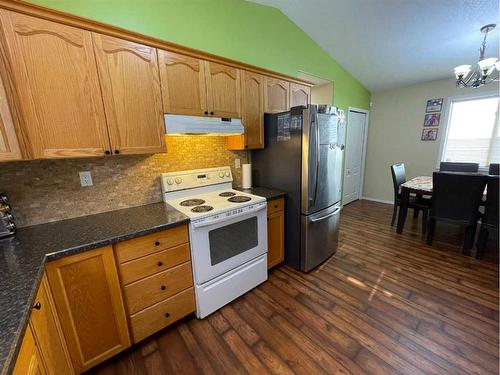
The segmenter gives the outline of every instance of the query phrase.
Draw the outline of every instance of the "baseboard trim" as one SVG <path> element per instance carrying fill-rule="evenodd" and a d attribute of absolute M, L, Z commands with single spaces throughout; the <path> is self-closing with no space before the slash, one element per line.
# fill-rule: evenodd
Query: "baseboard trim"
<path fill-rule="evenodd" d="M 380 199 L 368 197 L 364 197 L 364 196 L 360 199 L 367 200 L 382 203 L 393 205 L 394 203 L 393 201 Z"/>

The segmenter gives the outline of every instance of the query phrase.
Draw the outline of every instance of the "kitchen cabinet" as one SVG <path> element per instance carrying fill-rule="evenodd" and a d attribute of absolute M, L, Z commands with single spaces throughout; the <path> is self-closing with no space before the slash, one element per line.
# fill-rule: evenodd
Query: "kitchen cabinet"
<path fill-rule="evenodd" d="M 71 362 L 57 314 L 46 276 L 43 276 L 32 310 L 29 324 L 32 330 L 42 361 L 45 365 L 46 371 L 49 375 L 69 374 L 74 374 L 73 368 Z"/>
<path fill-rule="evenodd" d="M 112 246 L 107 246 L 48 262 L 46 269 L 48 278 L 61 324 L 75 372 L 80 373 L 92 367 L 130 346 L 130 338 Z"/>
<path fill-rule="evenodd" d="M 291 101 L 290 107 L 301 106 L 307 106 L 310 102 L 311 90 L 309 86 L 302 85 L 295 83 L 291 83 L 290 86 L 291 95 L 290 93 Z"/>
<path fill-rule="evenodd" d="M 165 113 L 173 114 L 192 115 L 203 115 L 208 114 L 207 101 L 207 95 L 205 77 L 205 64 L 203 60 L 172 52 L 163 50 L 158 50 L 158 55 L 160 71 L 162 96 L 163 96 L 163 108 Z"/>
<path fill-rule="evenodd" d="M 28 142 L 27 149 L 28 156 L 32 158 L 56 158 L 93 156 L 104 155 L 109 146 L 106 124 L 91 36 L 89 31 L 5 10 L 0 10 L 4 44 L 14 85 L 22 121 L 22 126 Z"/>
<path fill-rule="evenodd" d="M 13 370 L 12 375 L 47 375 L 46 371 L 41 360 L 40 354 L 36 345 L 34 337 L 30 327 L 28 326 L 25 333 L 18 355 L 15 366 Z"/>
<path fill-rule="evenodd" d="M 290 107 L 290 83 L 285 80 L 267 77 L 266 76 L 265 101 L 265 113 L 276 113 L 281 112 L 288 111 Z"/>
<path fill-rule="evenodd" d="M 271 268 L 284 261 L 284 198 L 278 198 L 268 202 L 267 216 L 268 228 L 268 268 Z"/>
<path fill-rule="evenodd" d="M 112 152 L 116 154 L 138 154 L 164 152 L 165 150 L 163 113 L 158 64 L 156 49 L 148 46 L 109 36 L 93 33 L 93 39 L 98 71 L 111 145 Z"/>
<path fill-rule="evenodd" d="M 22 160 L 22 156 L 20 147 L 16 133 L 14 124 L 6 93 L 6 90 L 2 79 L 0 77 L 0 162 L 5 161 Z"/>
<path fill-rule="evenodd" d="M 231 150 L 259 149 L 264 147 L 264 85 L 265 77 L 259 74 L 246 71 L 242 71 L 242 117 L 245 130 L 245 134 L 236 136 L 230 136 L 227 140 L 227 148 Z"/>
<path fill-rule="evenodd" d="M 241 83 L 240 70 L 233 67 L 209 61 L 205 61 L 205 72 L 207 92 L 207 103 L 210 115 L 219 117 L 236 118 L 241 118 Z"/>

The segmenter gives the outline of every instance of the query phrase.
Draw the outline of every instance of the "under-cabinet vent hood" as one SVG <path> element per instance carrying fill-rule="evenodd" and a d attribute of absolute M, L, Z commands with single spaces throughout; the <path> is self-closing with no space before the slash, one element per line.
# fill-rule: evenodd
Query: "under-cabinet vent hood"
<path fill-rule="evenodd" d="M 220 118 L 214 117 L 192 116 L 165 114 L 164 119 L 167 135 L 213 135 L 226 136 L 244 134 L 244 128 L 240 119 L 236 118 Z"/>

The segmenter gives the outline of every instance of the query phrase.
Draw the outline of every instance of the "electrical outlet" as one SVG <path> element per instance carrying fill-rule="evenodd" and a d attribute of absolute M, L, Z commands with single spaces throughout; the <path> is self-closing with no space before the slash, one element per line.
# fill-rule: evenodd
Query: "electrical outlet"
<path fill-rule="evenodd" d="M 239 159 L 235 159 L 235 168 L 238 169 L 241 167 L 241 160 Z"/>
<path fill-rule="evenodd" d="M 79 174 L 81 186 L 84 187 L 93 186 L 93 183 L 91 173 L 90 171 L 80 171 Z"/>

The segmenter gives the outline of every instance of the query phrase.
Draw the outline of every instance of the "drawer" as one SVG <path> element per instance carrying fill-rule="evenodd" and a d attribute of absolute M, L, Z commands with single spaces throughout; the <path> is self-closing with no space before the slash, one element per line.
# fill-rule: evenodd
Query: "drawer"
<path fill-rule="evenodd" d="M 119 267 L 122 284 L 125 285 L 148 276 L 155 274 L 190 260 L 190 253 L 189 244 L 186 243 L 181 245 L 154 253 L 150 255 L 141 258 L 135 259 L 125 263 L 119 264 Z"/>
<path fill-rule="evenodd" d="M 194 289 L 190 288 L 165 300 L 147 308 L 131 316 L 130 320 L 132 331 L 133 341 L 136 343 L 163 328 L 183 317 L 195 311 L 195 304 Z"/>
<path fill-rule="evenodd" d="M 133 314 L 145 308 L 172 296 L 188 288 L 193 286 L 193 280 L 192 275 L 191 262 L 187 262 L 164 271 L 145 278 L 125 286 L 124 291 L 129 313 Z"/>
<path fill-rule="evenodd" d="M 279 198 L 271 200 L 267 204 L 267 214 L 269 215 L 275 212 L 282 211 L 284 210 L 284 198 Z"/>
<path fill-rule="evenodd" d="M 186 225 L 182 225 L 177 227 L 143 236 L 114 244 L 117 259 L 119 263 L 122 263 L 154 253 L 180 244 L 188 242 L 188 230 Z"/>

